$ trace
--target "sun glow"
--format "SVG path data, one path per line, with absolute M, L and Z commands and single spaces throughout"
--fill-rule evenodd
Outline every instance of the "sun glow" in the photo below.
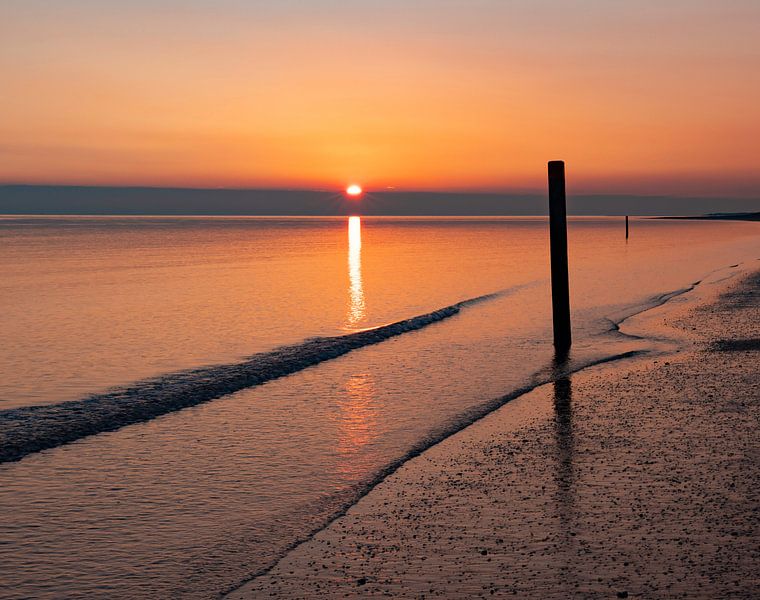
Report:
M 359 185 L 355 184 L 350 184 L 346 189 L 346 194 L 349 196 L 353 197 L 357 197 L 361 195 L 362 193 L 362 189 Z

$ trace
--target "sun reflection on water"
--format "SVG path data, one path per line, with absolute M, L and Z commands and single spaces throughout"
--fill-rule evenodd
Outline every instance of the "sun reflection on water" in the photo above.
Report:
M 347 326 L 352 328 L 365 318 L 365 302 L 361 269 L 361 220 L 359 216 L 351 216 L 348 220 L 348 262 L 349 284 L 349 301 L 347 315 Z
M 339 436 L 337 442 L 337 449 L 339 457 L 338 471 L 347 479 L 354 481 L 361 478 L 367 471 L 368 466 L 366 462 L 371 459 L 367 452 L 368 446 L 377 435 L 377 407 L 375 401 L 374 381 L 370 373 L 359 373 L 349 377 L 345 385 L 345 395 L 341 394 L 338 401 L 340 412 L 338 425 L 339 429 Z

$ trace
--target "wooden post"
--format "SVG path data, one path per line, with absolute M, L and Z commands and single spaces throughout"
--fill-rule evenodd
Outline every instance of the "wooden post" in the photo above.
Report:
M 556 350 L 562 352 L 567 351 L 571 345 L 571 331 L 569 293 L 567 238 L 566 200 L 565 183 L 565 170 L 563 161 L 549 161 L 548 166 L 550 230 L 551 277 L 554 345 Z
M 629 218 L 627 214 L 625 217 L 625 233 L 626 241 L 629 237 Z

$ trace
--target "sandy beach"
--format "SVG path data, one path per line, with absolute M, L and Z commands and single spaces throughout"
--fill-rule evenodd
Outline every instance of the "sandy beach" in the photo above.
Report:
M 657 313 L 658 323 L 680 340 L 678 352 L 597 366 L 534 390 L 406 463 L 337 520 L 285 556 L 273 569 L 230 594 L 229 598 L 393 597 L 648 598 L 754 598 L 759 588 L 760 439 L 757 432 L 760 413 L 760 272 L 729 282 L 718 301 Z

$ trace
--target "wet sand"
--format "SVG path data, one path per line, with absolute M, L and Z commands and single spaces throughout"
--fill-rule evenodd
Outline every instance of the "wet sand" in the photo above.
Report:
M 331 525 L 289 553 L 272 570 L 230 594 L 229 598 L 396 597 L 429 598 L 513 597 L 526 598 L 757 598 L 760 587 L 760 440 L 760 273 L 732 285 L 720 301 L 685 311 L 664 312 L 665 325 L 680 335 L 683 347 L 675 354 L 595 367 L 534 390 L 406 463 Z

